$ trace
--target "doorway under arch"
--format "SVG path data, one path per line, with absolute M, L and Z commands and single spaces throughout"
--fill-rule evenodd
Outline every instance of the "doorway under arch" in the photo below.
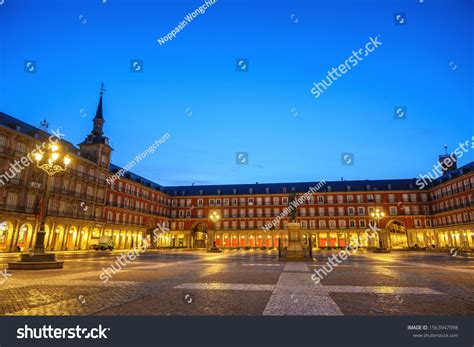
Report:
M 199 222 L 193 226 L 191 230 L 191 234 L 193 241 L 193 247 L 196 248 L 205 248 L 207 247 L 208 237 L 208 231 L 207 224 L 203 222 Z

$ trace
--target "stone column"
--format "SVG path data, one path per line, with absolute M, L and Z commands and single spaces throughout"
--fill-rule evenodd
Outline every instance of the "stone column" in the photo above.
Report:
M 10 252 L 17 252 L 16 247 L 18 239 L 19 230 L 21 223 L 19 220 L 16 220 L 14 226 L 13 224 L 12 233 L 13 233 L 11 239 L 10 248 Z
M 448 241 L 449 245 L 447 246 L 452 247 L 456 245 L 454 244 L 453 243 L 453 239 L 451 235 L 451 231 L 447 231 Z

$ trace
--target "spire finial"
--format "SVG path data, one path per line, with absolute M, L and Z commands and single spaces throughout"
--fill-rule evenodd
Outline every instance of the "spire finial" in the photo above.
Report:
M 104 87 L 104 83 L 102 82 L 101 81 L 100 95 L 102 96 L 105 91 Z

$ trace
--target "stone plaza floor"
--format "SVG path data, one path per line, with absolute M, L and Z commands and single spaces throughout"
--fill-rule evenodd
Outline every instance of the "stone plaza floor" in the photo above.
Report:
M 79 252 L 58 252 L 58 259 L 66 261 L 63 269 L 34 271 L 7 271 L 10 276 L 0 282 L 0 315 L 238 315 L 314 315 L 318 316 L 365 315 L 474 315 L 474 258 L 438 253 L 394 251 L 388 254 L 375 254 L 365 250 L 351 255 L 318 283 L 311 278 L 314 269 L 319 269 L 335 251 L 315 252 L 313 261 L 278 261 L 276 251 L 226 251 L 222 253 L 209 253 L 201 251 L 163 251 L 149 250 L 124 266 L 105 283 L 99 277 L 105 267 L 116 265 L 116 257 L 126 251 L 102 252 L 89 251 Z M 0 258 L 0 271 L 6 268 L 8 262 L 17 259 L 15 254 L 2 254 Z

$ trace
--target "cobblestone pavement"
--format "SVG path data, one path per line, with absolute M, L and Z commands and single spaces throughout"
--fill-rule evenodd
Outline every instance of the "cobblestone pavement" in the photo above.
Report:
M 313 261 L 299 262 L 278 261 L 275 251 L 226 251 L 222 253 L 210 253 L 195 251 L 156 251 L 152 250 L 127 263 L 105 283 L 99 277 L 104 269 L 112 265 L 118 270 L 117 258 L 121 252 L 59 252 L 58 259 L 65 260 L 64 269 L 35 271 L 7 271 L 9 276 L 0 278 L 0 315 L 7 315 L 470 315 L 474 314 L 474 260 L 468 257 L 454 257 L 448 254 L 415 252 L 394 252 L 387 254 L 359 252 L 350 256 L 327 273 L 319 283 L 314 282 L 314 271 L 327 265 L 328 257 L 337 252 L 315 252 Z M 6 269 L 8 261 L 15 260 L 16 255 L 4 254 L 0 256 L 0 270 Z

